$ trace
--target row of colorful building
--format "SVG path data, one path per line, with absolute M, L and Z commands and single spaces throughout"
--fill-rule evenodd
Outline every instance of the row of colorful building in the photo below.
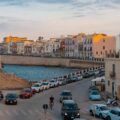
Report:
M 104 34 L 91 34 L 79 33 L 81 34 L 73 35 L 68 35 L 67 37 L 51 38 L 49 40 L 45 40 L 43 37 L 39 37 L 38 40 L 34 41 L 35 40 L 29 40 L 26 38 L 15 37 L 11 36 L 5 37 L 2 43 L 0 43 L 0 54 L 5 54 L 30 55 L 56 57 L 78 58 L 84 58 L 88 59 L 97 58 L 105 58 L 106 56 L 110 56 L 119 55 L 120 47 L 120 35 L 116 36 L 111 36 Z

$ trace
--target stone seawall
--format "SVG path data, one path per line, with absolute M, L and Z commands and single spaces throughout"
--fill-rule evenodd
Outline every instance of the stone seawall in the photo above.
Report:
M 65 67 L 80 68 L 96 67 L 97 67 L 104 64 L 105 63 L 100 62 L 86 61 L 76 59 L 72 59 L 58 58 L 44 58 L 40 57 L 26 56 L 16 56 L 6 55 L 2 55 L 0 56 L 1 60 L 0 58 L 0 63 L 7 64 L 23 65 L 32 65 L 47 66 L 54 66 Z

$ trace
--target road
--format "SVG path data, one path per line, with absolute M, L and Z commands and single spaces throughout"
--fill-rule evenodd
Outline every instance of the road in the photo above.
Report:
M 81 114 L 81 118 L 85 118 L 87 120 L 98 120 L 98 118 L 91 117 L 89 114 L 88 110 L 90 105 L 98 102 L 89 101 L 88 96 L 88 90 L 90 83 L 90 79 L 85 79 L 87 80 L 84 80 L 74 83 L 63 86 L 57 87 L 58 88 L 53 88 L 35 95 L 31 99 L 23 100 L 19 99 L 18 101 L 18 105 L 16 106 L 9 106 L 4 104 L 4 102 L 3 100 L 0 104 L 0 119 L 3 120 L 62 120 L 60 112 L 61 108 L 61 104 L 59 102 L 59 96 L 62 90 L 66 89 L 71 90 L 73 95 L 73 99 L 78 103 L 80 110 Z M 48 110 L 46 115 L 46 117 L 42 108 L 43 104 L 49 103 L 49 98 L 52 94 L 55 98 L 55 103 L 54 108 L 51 112 L 51 110 Z M 9 92 L 11 91 L 4 91 L 4 93 Z M 13 91 L 16 92 L 20 92 L 18 91 Z M 100 101 L 99 103 L 101 103 Z

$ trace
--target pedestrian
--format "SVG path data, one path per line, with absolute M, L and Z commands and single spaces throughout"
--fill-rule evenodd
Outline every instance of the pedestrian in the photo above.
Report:
M 52 110 L 54 103 L 54 98 L 51 94 L 51 97 L 49 99 L 49 106 L 51 110 Z

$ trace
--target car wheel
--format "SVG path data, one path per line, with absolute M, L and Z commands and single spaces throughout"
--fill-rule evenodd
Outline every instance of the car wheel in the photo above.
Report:
M 91 109 L 90 114 L 92 116 L 94 116 L 93 111 Z
M 102 114 L 99 114 L 99 118 L 102 119 L 103 118 Z
M 109 116 L 105 119 L 107 120 L 111 120 L 111 117 Z

